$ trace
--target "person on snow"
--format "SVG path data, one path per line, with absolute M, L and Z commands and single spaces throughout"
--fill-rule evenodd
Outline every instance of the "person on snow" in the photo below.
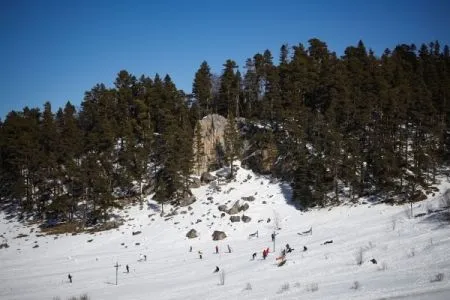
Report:
M 201 258 L 202 260 L 202 251 L 199 250 L 198 252 L 200 260 Z
M 263 259 L 265 260 L 267 256 L 268 252 L 267 253 L 267 249 L 264 249 L 262 255 L 263 255 Z
M 129 272 L 129 267 L 130 266 L 126 265 L 126 270 L 128 274 Z
M 232 251 L 231 247 L 228 245 L 227 246 L 229 253 L 233 252 Z
M 69 282 L 72 283 L 72 277 L 70 273 L 68 275 Z
M 215 246 L 216 254 L 220 253 L 219 252 L 219 249 L 217 245 Z
M 308 249 L 305 245 L 303 249 L 304 252 L 308 250 Z
M 286 252 L 289 253 L 293 251 L 294 249 L 289 246 L 289 244 L 286 244 Z
M 214 271 L 214 273 L 215 273 L 219 272 L 219 268 L 217 265 Z
M 271 236 L 272 242 L 276 241 L 275 240 L 275 233 L 272 233 Z
M 252 254 L 252 260 L 256 260 L 255 259 L 257 255 L 256 251 L 255 253 Z
M 147 259 L 147 256 L 145 254 L 144 256 L 144 261 L 148 260 Z
M 189 252 L 192 252 L 192 246 L 190 246 Z

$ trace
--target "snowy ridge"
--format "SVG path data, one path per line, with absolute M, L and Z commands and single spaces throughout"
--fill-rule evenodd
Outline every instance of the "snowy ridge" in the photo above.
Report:
M 208 184 L 192 191 L 198 200 L 190 206 L 177 209 L 177 213 L 170 216 L 170 206 L 163 207 L 167 216 L 161 217 L 154 201 L 148 199 L 142 210 L 137 206 L 126 208 L 122 213 L 126 221 L 120 228 L 94 234 L 42 236 L 37 228 L 22 226 L 14 220 L 8 220 L 4 214 L 0 215 L 0 243 L 7 243 L 9 247 L 0 249 L 0 299 L 65 299 L 86 294 L 93 300 L 102 299 L 385 299 L 450 299 L 450 246 L 449 223 L 437 220 L 442 212 L 432 212 L 441 208 L 441 196 L 450 186 L 443 178 L 437 192 L 424 201 L 414 204 L 414 215 L 425 214 L 419 217 L 408 218 L 404 207 L 381 204 L 351 205 L 301 212 L 289 203 L 291 190 L 285 185 L 241 168 L 236 173 L 236 180 L 228 184 L 218 184 L 220 191 Z M 249 204 L 248 210 L 236 214 L 250 216 L 252 221 L 231 223 L 228 213 L 222 218 L 217 206 L 225 204 L 229 210 L 236 200 Z M 278 268 L 275 259 L 287 243 L 296 250 L 288 254 L 286 264 Z M 211 235 L 215 229 L 227 233 L 227 239 L 215 242 Z M 185 234 L 194 228 L 200 236 L 189 240 Z M 261 253 L 267 246 L 271 249 L 268 258 L 263 261 Z M 277 233 L 274 253 L 271 236 L 278 224 Z M 120 264 L 117 285 L 114 264 Z M 254 201 L 244 201 L 242 197 L 254 196 Z M 219 275 L 212 273 L 217 265 L 220 269 Z M 312 228 L 312 234 L 298 235 Z M 69 283 L 67 277 L 70 272 L 74 283 Z M 258 230 L 259 237 L 248 237 Z M 203 259 L 199 259 L 198 250 L 203 251 Z M 254 261 L 251 256 L 255 251 L 258 255 Z M 126 274 L 125 265 L 130 266 L 130 272 Z M 219 247 L 219 254 L 215 254 L 215 245 Z M 220 284 L 220 273 L 225 284 Z M 227 245 L 233 249 L 228 254 Z M 377 264 L 372 264 L 371 259 L 376 259 Z

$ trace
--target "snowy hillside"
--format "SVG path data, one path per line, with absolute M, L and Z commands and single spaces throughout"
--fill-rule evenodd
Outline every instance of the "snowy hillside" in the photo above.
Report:
M 442 195 L 450 186 L 444 178 L 439 186 L 439 191 L 422 202 L 414 204 L 414 217 L 409 217 L 404 207 L 366 202 L 358 206 L 351 205 L 301 212 L 289 203 L 290 187 L 240 168 L 235 181 L 226 185 L 206 185 L 194 190 L 197 201 L 190 207 L 179 208 L 173 216 L 167 216 L 170 208 L 165 207 L 166 217 L 160 217 L 159 206 L 149 200 L 143 208 L 130 207 L 123 211 L 126 221 L 119 229 L 93 234 L 42 236 L 37 228 L 23 227 L 14 220 L 8 220 L 4 214 L 0 215 L 0 244 L 9 246 L 0 249 L 0 299 L 64 299 L 85 294 L 92 300 L 103 299 L 387 299 L 450 299 L 450 225 L 440 219 L 446 212 L 440 211 Z M 238 199 L 241 205 L 248 204 L 248 209 L 236 215 L 251 217 L 251 222 L 231 222 L 228 213 L 222 218 L 218 206 L 225 204 L 230 209 Z M 275 260 L 287 243 L 295 250 L 286 254 L 286 263 L 279 267 Z M 223 240 L 213 241 L 211 235 L 216 230 L 224 231 L 228 237 Z M 185 233 L 194 228 L 200 236 L 189 240 Z M 262 250 L 268 246 L 271 250 L 266 260 L 262 260 Z M 275 250 L 270 237 L 276 228 Z M 116 284 L 116 261 L 120 265 Z M 298 234 L 311 229 L 313 234 Z M 218 273 L 212 273 L 217 266 L 221 269 Z M 248 237 L 257 231 L 258 237 Z M 67 280 L 70 272 L 73 282 Z M 198 251 L 204 254 L 200 260 Z M 254 251 L 258 255 L 252 260 Z M 228 244 L 233 252 L 228 252 Z M 215 253 L 217 245 L 220 253 Z

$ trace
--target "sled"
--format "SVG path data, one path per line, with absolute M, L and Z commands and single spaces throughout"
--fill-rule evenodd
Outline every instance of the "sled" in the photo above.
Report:
M 280 262 L 278 262 L 277 266 L 278 264 L 278 268 L 279 267 L 283 266 L 286 262 L 286 259 L 281 260 Z
M 307 234 L 312 235 L 312 226 L 310 229 L 301 233 L 296 233 L 299 235 L 306 235 Z

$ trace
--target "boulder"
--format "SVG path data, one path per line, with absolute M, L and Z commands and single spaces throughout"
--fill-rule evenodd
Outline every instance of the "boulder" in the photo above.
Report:
M 198 178 L 192 178 L 189 184 L 189 187 L 192 188 L 199 188 L 201 185 L 201 180 Z
M 219 205 L 218 208 L 219 211 L 223 211 L 223 212 L 227 211 L 227 206 L 225 205 Z
M 240 222 L 240 216 L 230 216 L 230 221 L 234 223 L 235 222 Z
M 228 214 L 233 215 L 239 213 L 240 209 L 239 201 L 236 201 L 233 205 L 227 212 Z
M 182 207 L 190 205 L 196 201 L 196 198 L 192 195 L 191 195 L 184 197 L 179 200 L 179 205 Z
M 242 221 L 245 223 L 247 223 L 251 221 L 251 217 L 244 215 L 242 217 Z
M 249 204 L 248 203 L 244 203 L 244 204 L 240 206 L 239 210 L 241 211 L 245 211 L 249 209 Z
M 253 196 L 249 196 L 247 197 L 241 197 L 242 200 L 251 202 L 255 200 L 255 197 Z
M 231 175 L 231 169 L 226 167 L 221 169 L 216 172 L 217 177 L 219 177 L 223 179 L 229 179 Z
M 221 240 L 225 239 L 227 237 L 225 233 L 221 231 L 214 231 L 212 235 L 212 238 L 214 241 Z
M 195 229 L 191 229 L 186 235 L 186 237 L 188 237 L 190 239 L 198 237 L 197 231 Z
M 204 172 L 202 173 L 200 178 L 201 182 L 208 183 L 212 182 L 213 181 L 217 178 L 208 172 Z

